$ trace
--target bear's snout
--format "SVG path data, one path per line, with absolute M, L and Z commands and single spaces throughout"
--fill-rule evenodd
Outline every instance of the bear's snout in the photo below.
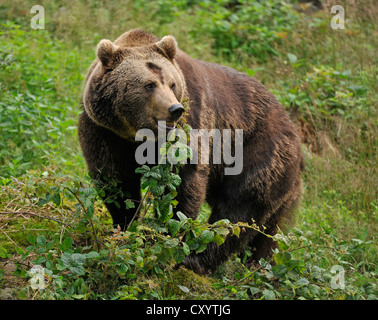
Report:
M 168 110 L 170 114 L 171 118 L 173 121 L 177 121 L 181 116 L 184 111 L 185 111 L 184 107 L 180 104 L 173 104 Z

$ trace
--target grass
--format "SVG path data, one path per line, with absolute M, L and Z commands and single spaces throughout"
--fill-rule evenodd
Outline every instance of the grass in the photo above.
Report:
M 255 0 L 237 8 L 230 1 L 208 2 L 162 0 L 151 2 L 134 1 L 99 3 L 76 0 L 68 3 L 61 1 L 45 1 L 46 30 L 31 30 L 30 25 L 32 1 L 8 1 L 0 5 L 0 132 L 0 292 L 1 298 L 128 299 L 212 299 L 376 299 L 377 227 L 377 83 L 377 30 L 374 18 L 378 13 L 372 0 L 355 5 L 343 2 L 347 16 L 346 30 L 329 29 L 331 1 L 326 1 L 323 10 L 309 14 L 301 12 L 302 7 L 293 1 L 284 6 L 277 5 L 278 1 L 266 1 L 264 6 Z M 258 266 L 248 267 L 243 264 L 243 258 L 234 257 L 211 277 L 200 277 L 184 269 L 173 270 L 169 265 L 166 274 L 143 272 L 130 266 L 123 274 L 117 235 L 109 237 L 111 222 L 102 202 L 91 196 L 83 158 L 78 145 L 76 126 L 79 111 L 79 101 L 86 72 L 94 56 L 96 43 L 103 38 L 115 39 L 122 32 L 134 27 L 141 27 L 160 36 L 171 34 L 175 36 L 181 48 L 195 57 L 227 65 L 256 77 L 273 92 L 289 112 L 301 132 L 306 163 L 303 200 L 297 212 L 296 226 L 278 238 L 279 248 L 271 261 L 262 261 Z M 61 290 L 57 293 L 32 290 L 24 265 L 36 264 L 39 258 L 51 263 L 51 279 Z M 85 259 L 84 276 L 62 272 L 73 265 L 61 260 L 64 253 Z M 94 208 L 93 228 L 83 222 L 81 206 L 67 188 L 75 191 L 79 199 L 88 199 Z M 342 266 L 345 271 L 345 288 L 336 290 L 331 285 L 333 266 Z M 91 257 L 91 250 L 95 250 L 94 230 L 103 249 L 113 253 L 114 260 L 105 261 L 106 252 L 100 252 L 97 258 Z M 146 264 L 153 255 L 145 245 L 143 260 Z M 104 285 L 116 277 L 109 289 Z M 202 216 L 208 215 L 208 208 L 204 207 Z M 105 271 L 99 275 L 95 267 Z

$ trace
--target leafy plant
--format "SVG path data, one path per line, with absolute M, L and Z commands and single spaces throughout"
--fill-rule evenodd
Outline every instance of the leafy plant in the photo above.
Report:
M 196 28 L 192 31 L 193 33 L 204 32 L 209 34 L 214 41 L 214 48 L 216 53 L 233 61 L 237 61 L 246 55 L 254 57 L 258 61 L 266 61 L 267 57 L 271 55 L 277 55 L 275 43 L 280 42 L 282 38 L 287 36 L 287 31 L 292 29 L 298 19 L 297 13 L 291 9 L 291 5 L 286 2 L 273 0 L 265 1 L 263 4 L 257 1 L 239 1 L 224 0 L 220 1 L 200 1 L 201 9 L 197 10 L 198 19 Z
M 375 282 L 366 282 L 363 287 L 356 283 L 350 276 L 354 271 L 346 261 L 355 249 L 355 243 L 337 244 L 316 244 L 299 229 L 295 229 L 285 236 L 281 231 L 275 237 L 279 247 L 275 249 L 272 260 L 261 259 L 253 271 L 246 269 L 234 275 L 234 281 L 225 277 L 219 286 L 224 286 L 232 296 L 245 299 L 288 300 L 298 299 L 303 300 L 327 299 L 344 300 L 378 299 L 378 291 Z M 370 276 L 374 278 L 374 270 Z M 329 259 L 324 258 L 329 255 Z M 362 243 L 364 241 L 356 241 Z
M 283 96 L 279 95 L 280 99 L 284 105 L 300 108 L 302 113 L 327 118 L 332 115 L 338 114 L 343 116 L 347 119 L 355 116 L 357 110 L 361 110 L 369 113 L 372 111 L 365 107 L 366 103 L 366 95 L 369 89 L 365 86 L 355 84 L 362 81 L 361 77 L 353 76 L 350 70 L 342 71 L 338 71 L 330 67 L 321 66 L 313 68 L 312 72 L 308 72 L 305 78 L 299 83 L 295 83 L 287 88 L 288 89 Z
M 46 165 L 52 157 L 58 157 L 56 162 L 69 167 L 78 161 L 82 164 L 82 160 L 63 160 L 67 155 L 77 153 L 78 147 L 69 147 L 69 144 L 62 144 L 62 140 L 72 141 L 76 128 L 76 119 L 78 111 L 73 112 L 73 108 L 77 103 L 75 94 L 70 98 L 61 93 L 70 81 L 82 80 L 80 75 L 72 73 L 78 63 L 78 56 L 66 55 L 59 55 L 57 51 L 64 48 L 63 44 L 52 39 L 48 33 L 40 33 L 35 40 L 35 45 L 27 44 L 28 33 L 13 22 L 0 24 L 0 36 L 2 40 L 0 71 L 0 85 L 2 92 L 0 104 L 0 131 L 2 138 L 0 142 L 0 176 L 6 177 L 15 176 L 25 173 L 29 169 L 35 168 L 35 159 L 39 159 L 40 163 Z
M 238 236 L 243 228 L 258 228 L 244 223 L 233 224 L 226 220 L 221 220 L 211 225 L 204 221 L 187 218 L 182 212 L 176 212 L 177 218 L 173 217 L 173 207 L 178 203 L 174 199 L 177 188 L 181 181 L 178 173 L 180 162 L 174 165 L 167 161 L 151 168 L 147 166 L 139 167 L 136 172 L 142 174 L 142 186 L 145 190 L 144 198 L 126 231 L 114 230 L 110 236 L 98 237 L 99 228 L 95 214 L 95 205 L 101 192 L 90 186 L 83 187 L 79 181 L 69 181 L 59 188 L 51 186 L 45 196 L 38 198 L 34 205 L 42 207 L 52 202 L 57 208 L 62 208 L 67 201 L 75 201 L 74 208 L 75 225 L 70 224 L 69 230 L 55 235 L 50 241 L 45 235 L 34 236 L 30 234 L 26 240 L 31 244 L 24 250 L 18 250 L 22 256 L 16 273 L 22 277 L 28 277 L 32 279 L 33 288 L 37 290 L 41 298 L 69 299 L 88 298 L 123 298 L 131 299 L 143 297 L 146 293 L 138 290 L 129 291 L 140 286 L 140 279 L 144 279 L 148 276 L 155 276 L 163 282 L 167 280 L 167 275 L 192 252 L 199 253 L 205 250 L 210 241 L 222 245 L 227 236 Z M 188 152 L 187 145 L 176 145 L 177 141 L 173 140 L 162 146 L 162 154 L 169 157 L 170 153 L 180 154 L 181 148 Z M 40 286 L 36 280 L 35 266 L 37 265 L 44 280 Z M 83 247 L 74 242 L 90 240 L 89 245 Z M 26 265 L 30 267 L 29 271 L 24 269 L 25 263 L 22 261 L 27 261 Z M 156 297 L 152 291 L 146 297 Z M 149 210 L 152 203 L 155 210 Z M 77 238 L 77 233 L 82 234 L 81 238 Z M 114 293 L 121 286 L 122 290 Z M 186 152 L 187 157 L 192 153 Z M 186 130 L 191 129 L 186 125 Z M 135 219 L 139 213 L 139 219 Z

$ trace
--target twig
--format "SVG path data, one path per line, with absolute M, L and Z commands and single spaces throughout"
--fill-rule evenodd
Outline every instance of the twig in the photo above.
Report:
M 259 267 L 246 276 L 241 279 L 235 281 L 232 283 L 239 283 L 243 281 L 253 275 L 253 274 L 263 268 L 262 267 L 261 265 L 260 267 Z
M 73 228 L 68 224 L 66 223 L 61 221 L 54 218 L 42 216 L 36 213 L 27 211 L 5 211 L 1 212 L 0 213 L 1 214 L 21 214 L 21 215 L 25 214 L 35 216 L 44 219 L 52 220 L 59 223 L 67 226 L 71 228 Z
M 79 203 L 80 204 L 84 211 L 86 216 L 88 216 L 87 211 L 83 203 L 80 199 L 70 188 L 66 187 L 63 188 L 67 189 L 70 193 L 72 193 Z M 88 219 L 90 223 L 93 230 L 93 234 L 95 239 L 98 253 L 100 250 L 100 248 L 96 233 L 95 227 L 94 227 L 92 219 Z
M 16 245 L 18 244 L 14 242 L 8 235 L 5 231 L 2 231 L 9 240 L 17 247 L 21 249 L 23 249 L 18 245 Z
M 17 232 L 32 231 L 52 231 L 49 229 L 22 229 L 18 230 L 7 230 L 8 234 L 10 232 Z
M 142 204 L 143 204 L 146 197 L 149 191 L 150 187 L 149 185 L 143 198 L 140 202 L 136 211 L 133 217 L 129 223 L 124 231 L 127 231 L 128 229 L 131 225 L 141 209 Z
M 340 251 L 332 247 L 325 245 L 320 245 L 308 244 L 310 245 L 305 245 L 297 247 L 292 249 L 288 249 L 287 252 L 290 252 L 298 250 L 309 247 L 318 248 L 323 248 L 330 249 L 334 251 L 338 252 Z
M 9 202 L 7 203 L 4 209 L 7 209 L 10 205 L 11 203 L 12 205 L 12 201 L 13 202 L 18 198 L 16 197 L 14 198 Z
M 138 220 L 139 222 L 143 221 L 144 218 L 150 207 L 152 203 L 153 202 L 150 202 L 143 213 L 139 218 Z

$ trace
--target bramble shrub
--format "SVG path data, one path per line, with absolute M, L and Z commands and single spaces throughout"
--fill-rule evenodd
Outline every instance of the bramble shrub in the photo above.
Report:
M 323 233 L 320 244 L 311 239 L 311 232 L 305 233 L 295 227 L 291 232 L 285 235 L 280 230 L 274 238 L 278 245 L 271 259 L 261 259 L 252 270 L 246 267 L 239 258 L 235 260 L 232 267 L 236 271 L 224 275 L 221 282 L 216 285 L 227 290 L 230 298 L 246 299 L 291 300 L 295 299 L 304 300 L 330 299 L 335 300 L 362 300 L 366 299 L 377 300 L 377 285 L 373 282 L 366 282 L 362 285 L 356 281 L 352 275 L 356 270 L 349 261 L 355 254 L 356 249 L 362 254 L 370 242 L 356 239 L 348 243 L 339 241 L 334 234 L 330 234 L 328 238 L 333 238 L 333 243 L 326 243 L 327 236 Z M 372 265 L 365 269 L 365 274 L 374 277 L 376 267 Z
M 149 299 L 176 298 L 171 286 L 179 288 L 181 296 L 192 297 L 197 294 L 174 278 L 174 270 L 190 254 L 203 252 L 211 241 L 221 246 L 228 236 L 237 236 L 247 228 L 253 228 L 263 233 L 256 225 L 243 223 L 232 224 L 227 220 L 221 220 L 209 225 L 203 216 L 194 220 L 179 212 L 174 213 L 176 190 L 180 182 L 179 174 L 180 164 L 161 163 L 154 167 L 143 166 L 135 170 L 142 175 L 143 199 L 139 204 L 127 199 L 127 206 L 138 207 L 126 230 L 104 228 L 100 212 L 101 204 L 99 197 L 102 191 L 80 181 L 67 180 L 59 187 L 52 185 L 48 186 L 44 196 L 29 197 L 40 208 L 53 204 L 58 209 L 71 208 L 71 218 L 65 222 L 65 228 L 51 236 L 28 234 L 27 239 L 29 244 L 25 250 L 19 248 L 18 252 L 21 256 L 15 273 L 29 280 L 29 285 L 24 289 L 29 295 L 39 299 Z M 245 255 L 233 258 L 215 274 L 213 288 L 228 298 L 249 299 L 376 299 L 376 286 L 372 283 L 358 284 L 350 275 L 355 270 L 351 260 L 360 254 L 365 274 L 369 277 L 374 274 L 374 267 L 367 262 L 363 265 L 364 253 L 371 242 L 357 239 L 350 242 L 340 241 L 329 227 L 315 237 L 310 233 L 295 229 L 285 235 L 280 231 L 274 238 L 278 245 L 270 259 L 262 259 L 251 268 L 245 264 L 251 253 L 247 249 Z M 180 151 L 175 145 L 176 141 L 170 141 L 162 147 L 162 155 Z M 7 250 L 2 248 L 1 257 L 7 257 Z M 29 192 L 33 193 L 39 188 L 38 184 L 34 189 L 30 186 Z M 181 146 L 187 151 L 187 146 Z
M 168 274 L 190 254 L 204 251 L 208 243 L 214 242 L 221 246 L 227 236 L 238 236 L 245 228 L 258 227 L 244 223 L 233 224 L 226 220 L 221 220 L 211 225 L 202 219 L 194 220 L 177 211 L 174 219 L 174 206 L 178 203 L 174 199 L 177 193 L 176 189 L 181 181 L 178 172 L 180 164 L 186 157 L 182 156 L 178 164 L 172 166 L 169 162 L 152 167 L 142 166 L 135 171 L 142 174 L 142 185 L 144 196 L 126 230 L 103 231 L 95 214 L 95 206 L 102 191 L 90 186 L 83 187 L 80 182 L 74 182 L 74 185 L 51 186 L 46 196 L 37 198 L 36 205 L 41 206 L 52 203 L 57 207 L 63 208 L 66 202 L 76 202 L 74 215 L 76 223 L 63 233 L 59 233 L 50 239 L 43 235 L 30 235 L 26 238 L 30 245 L 24 251 L 20 249 L 21 258 L 17 272 L 21 276 L 31 278 L 32 288 L 38 290 L 39 298 L 70 299 L 92 299 L 96 298 L 119 299 L 158 298 L 157 293 L 144 287 L 143 282 L 147 276 L 154 276 L 164 282 Z M 171 141 L 163 145 L 161 152 L 165 157 L 173 152 L 177 157 L 184 148 L 182 154 L 191 155 L 186 145 L 177 146 L 178 141 Z M 45 281 L 36 283 L 35 266 L 28 271 L 24 269 L 25 264 L 30 267 L 38 265 Z M 127 200 L 126 205 L 136 207 L 132 200 Z M 98 236 L 102 232 L 106 233 L 102 237 Z M 152 204 L 155 210 L 150 210 Z

